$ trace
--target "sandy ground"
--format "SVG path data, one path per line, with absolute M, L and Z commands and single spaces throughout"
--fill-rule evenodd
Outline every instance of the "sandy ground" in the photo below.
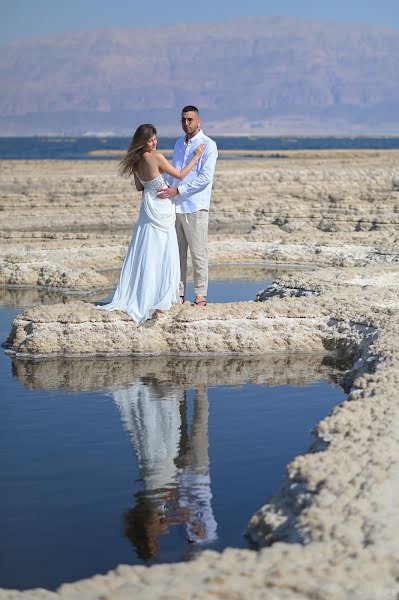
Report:
M 28 285 L 39 305 L 16 318 L 9 340 L 9 351 L 17 357 L 87 355 L 162 353 L 165 357 L 172 354 L 262 355 L 267 352 L 336 352 L 352 364 L 342 381 L 349 398 L 317 425 L 317 440 L 307 454 L 297 457 L 288 465 L 284 486 L 255 513 L 248 525 L 248 534 L 261 551 L 227 549 L 223 553 L 205 552 L 194 563 L 140 567 L 120 566 L 109 574 L 62 586 L 56 592 L 0 590 L 0 599 L 45 598 L 120 599 L 221 598 L 398 600 L 399 544 L 397 537 L 399 521 L 399 151 L 284 152 L 284 157 L 218 161 L 210 219 L 210 260 L 215 278 L 231 269 L 245 273 L 249 263 L 262 274 L 264 268 L 274 269 L 274 283 L 258 296 L 258 302 L 210 304 L 203 310 L 195 309 L 188 303 L 157 315 L 139 329 L 123 312 L 105 313 L 73 295 L 53 306 L 40 305 L 40 290 L 49 289 L 56 294 L 70 291 L 97 295 L 114 285 L 138 211 L 140 197 L 128 182 L 117 177 L 115 161 L 5 161 L 0 164 L 1 208 L 2 212 L 0 280 L 5 297 Z M 17 360 L 20 378 L 24 376 L 23 362 Z

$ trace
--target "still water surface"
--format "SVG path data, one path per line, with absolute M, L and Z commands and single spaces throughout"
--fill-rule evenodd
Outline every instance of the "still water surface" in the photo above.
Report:
M 338 384 L 340 369 L 334 358 L 311 355 L 273 355 L 258 357 L 165 357 L 89 359 L 14 360 L 3 354 L 0 360 L 2 391 L 0 414 L 1 496 L 0 500 L 1 542 L 0 586 L 22 589 L 39 586 L 55 589 L 60 583 L 106 572 L 118 564 L 148 564 L 189 559 L 204 548 L 221 549 L 227 546 L 248 547 L 243 533 L 250 517 L 282 483 L 285 465 L 297 454 L 306 451 L 312 441 L 311 428 L 345 396 Z M 59 296 L 37 291 L 1 290 L 0 339 L 7 338 L 12 318 L 28 303 L 59 301 Z M 252 299 L 265 282 L 227 281 L 213 283 L 213 301 Z

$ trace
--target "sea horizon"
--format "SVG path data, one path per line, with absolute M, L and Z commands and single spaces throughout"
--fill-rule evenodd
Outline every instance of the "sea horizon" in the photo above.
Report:
M 100 135 L 96 136 L 42 135 L 34 136 L 0 136 L 0 160 L 114 160 L 118 158 L 115 154 L 126 150 L 132 136 L 120 136 Z M 305 136 L 297 135 L 275 136 L 252 135 L 248 136 L 221 136 L 216 135 L 212 136 L 217 144 L 222 159 L 255 158 L 262 152 L 279 153 L 286 151 L 305 150 L 319 151 L 326 150 L 399 150 L 399 136 L 353 136 L 327 136 Z M 158 150 L 167 151 L 172 150 L 178 136 L 158 136 Z M 277 158 L 277 155 L 259 157 L 266 159 Z M 231 155 L 234 150 L 236 155 Z

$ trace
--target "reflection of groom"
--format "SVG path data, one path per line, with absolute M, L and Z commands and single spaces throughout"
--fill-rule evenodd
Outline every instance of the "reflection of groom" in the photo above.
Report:
M 158 198 L 176 198 L 176 230 L 179 247 L 181 276 L 180 289 L 181 303 L 185 300 L 187 272 L 187 253 L 189 247 L 192 260 L 195 299 L 194 304 L 198 307 L 205 307 L 208 284 L 208 251 L 207 247 L 208 231 L 208 213 L 210 204 L 212 185 L 218 153 L 216 143 L 202 132 L 200 125 L 200 118 L 198 110 L 195 106 L 188 105 L 182 109 L 181 121 L 185 136 L 178 139 L 174 147 L 173 164 L 179 171 L 189 162 L 196 147 L 201 143 L 205 143 L 205 151 L 196 165 L 181 183 L 176 180 L 171 180 L 172 186 L 158 192 Z
M 193 543 L 210 542 L 217 540 L 217 524 L 213 514 L 211 503 L 212 496 L 210 484 L 208 444 L 208 421 L 209 405 L 206 386 L 197 386 L 194 391 L 193 406 L 193 414 L 190 432 L 187 416 L 187 403 L 186 398 L 180 404 L 181 426 L 181 434 L 179 454 L 175 461 L 178 468 L 177 484 L 180 509 L 187 509 L 187 515 L 185 521 L 185 527 L 188 541 Z

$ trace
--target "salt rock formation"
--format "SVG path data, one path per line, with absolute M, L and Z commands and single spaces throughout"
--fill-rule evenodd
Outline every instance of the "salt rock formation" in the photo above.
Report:
M 310 151 L 305 152 L 285 152 L 282 158 L 245 161 L 218 161 L 210 215 L 210 238 L 209 251 L 211 264 L 257 262 L 261 265 L 298 264 L 351 267 L 399 262 L 398 220 L 399 186 L 398 151 Z M 118 177 L 116 163 L 111 161 L 2 161 L 0 173 L 2 203 L 0 285 L 46 286 L 53 289 L 66 287 L 78 291 L 100 288 L 116 284 L 117 272 L 109 279 L 107 271 L 120 269 L 138 213 L 140 196 L 128 181 Z
M 44 261 L 32 262 L 21 262 L 13 260 L 5 260 L 0 262 L 0 284 L 40 287 L 80 291 L 78 290 L 102 289 L 106 289 L 110 287 L 109 280 L 102 275 L 91 269 L 72 269 L 67 267 Z
M 250 302 L 210 304 L 203 310 L 195 308 L 187 302 L 168 311 L 157 311 L 152 319 L 139 326 L 125 313 L 118 311 L 102 311 L 89 303 L 81 301 L 35 307 L 18 316 L 14 321 L 8 344 L 15 354 L 62 355 L 100 354 L 183 353 L 262 353 L 272 351 L 288 351 L 295 352 L 340 348 L 349 338 L 357 341 L 378 322 L 378 305 L 396 307 L 399 303 L 397 292 L 397 270 L 393 268 L 382 277 L 379 269 L 368 268 L 367 272 L 368 294 L 364 294 L 364 273 L 360 270 L 320 270 L 313 272 L 295 272 L 277 279 L 273 285 L 258 297 L 262 300 L 267 298 L 267 302 Z M 381 289 L 384 289 L 384 300 L 381 305 Z M 360 302 L 359 289 L 363 297 Z

